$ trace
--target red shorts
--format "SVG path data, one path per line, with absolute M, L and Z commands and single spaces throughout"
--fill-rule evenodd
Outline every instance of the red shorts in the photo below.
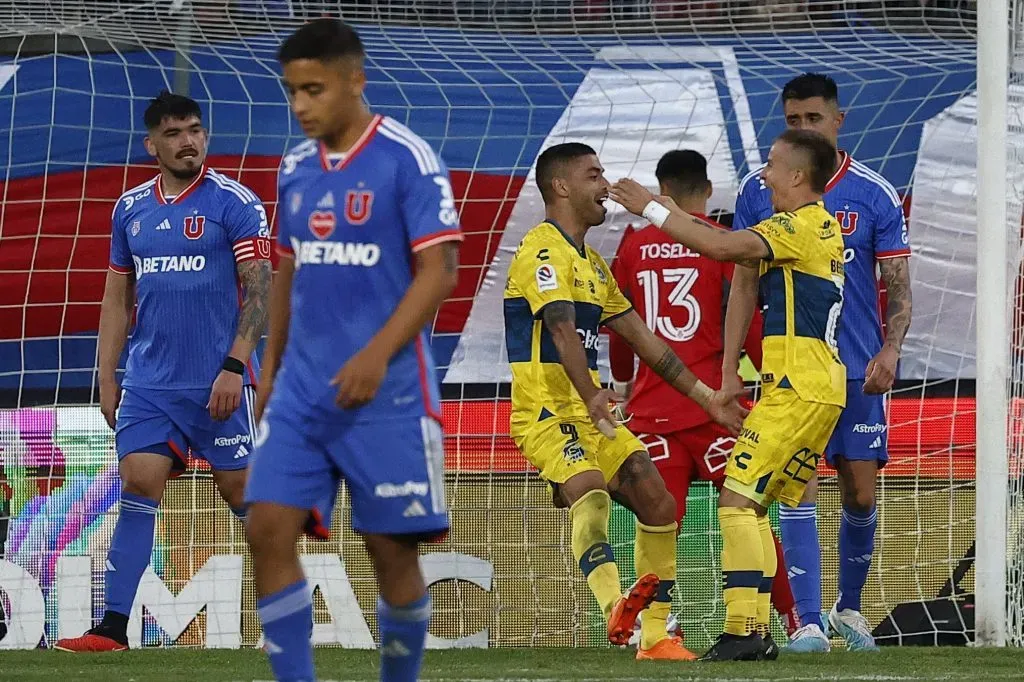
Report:
M 686 500 L 691 482 L 697 480 L 710 481 L 720 489 L 724 481 L 726 466 L 736 440 L 723 428 L 712 421 L 693 428 L 665 434 L 636 434 L 646 447 L 651 459 L 658 469 L 677 505 L 677 522 L 685 516 Z

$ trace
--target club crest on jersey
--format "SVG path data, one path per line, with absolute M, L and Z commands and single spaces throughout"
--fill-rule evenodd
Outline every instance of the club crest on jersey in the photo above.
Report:
M 194 240 L 201 238 L 204 232 L 206 216 L 196 215 L 194 216 L 186 216 L 184 219 L 184 234 L 187 239 Z
M 350 224 L 357 225 L 363 224 L 370 218 L 372 205 L 374 197 L 373 191 L 359 189 L 357 190 L 350 190 L 346 193 L 345 210 L 346 219 Z
M 131 228 L 131 232 L 132 236 L 137 236 L 139 233 L 141 228 L 140 221 L 133 221 Z
M 308 221 L 308 227 L 315 237 L 320 240 L 325 240 L 332 235 L 336 227 L 336 217 L 333 210 L 315 210 L 310 215 Z
M 843 211 L 836 211 L 835 216 L 841 227 L 841 232 L 844 236 L 852 234 L 857 230 L 857 225 L 859 218 L 859 212 L 855 211 L 841 210 Z
M 290 210 L 293 215 L 299 212 L 301 208 L 302 202 L 302 194 L 297 192 L 292 192 L 290 199 Z

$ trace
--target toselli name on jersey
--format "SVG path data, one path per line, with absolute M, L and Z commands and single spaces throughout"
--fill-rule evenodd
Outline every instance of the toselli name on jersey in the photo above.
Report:
M 145 274 L 168 272 L 196 272 L 201 271 L 205 268 L 206 260 L 205 255 L 181 256 L 137 257 L 133 257 L 135 268 L 136 276 L 140 277 Z
M 653 259 L 662 258 L 667 259 L 692 257 L 697 258 L 700 254 L 694 252 L 682 244 L 678 243 L 654 243 L 641 245 L 640 249 L 641 259 Z
M 381 255 L 381 248 L 378 244 L 369 243 L 302 241 L 292 237 L 291 242 L 297 267 L 308 264 L 372 267 L 377 264 Z

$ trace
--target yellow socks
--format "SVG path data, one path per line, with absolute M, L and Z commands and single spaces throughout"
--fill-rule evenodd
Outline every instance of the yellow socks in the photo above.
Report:
M 723 543 L 722 558 L 723 586 L 723 596 L 726 608 L 724 631 L 729 634 L 745 636 L 755 631 L 758 612 L 759 592 L 765 559 L 756 515 L 753 509 L 719 507 L 718 514 Z
M 667 637 L 666 622 L 670 611 L 676 575 L 676 536 L 677 526 L 675 522 L 661 526 L 648 526 L 637 521 L 635 543 L 635 568 L 638 577 L 651 573 L 655 574 L 659 579 L 658 593 L 651 605 L 643 612 L 641 624 L 641 648 L 650 649 L 659 641 Z
M 768 516 L 758 517 L 757 522 L 763 554 L 763 574 L 760 584 L 757 599 L 757 632 L 763 636 L 769 635 L 770 629 L 771 595 L 774 578 L 778 567 L 773 535 Z
M 611 502 L 609 494 L 603 490 L 594 490 L 587 493 L 573 504 L 570 509 L 572 551 L 606 619 L 614 605 L 621 595 L 621 590 L 618 570 L 611 547 L 608 541 L 608 526 L 610 515 Z

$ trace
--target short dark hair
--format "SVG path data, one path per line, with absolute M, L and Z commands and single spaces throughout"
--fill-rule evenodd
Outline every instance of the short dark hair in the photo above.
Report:
M 159 95 L 151 100 L 144 113 L 144 123 L 147 130 L 153 130 L 160 126 L 165 118 L 171 118 L 180 120 L 195 117 L 202 121 L 202 113 L 197 102 L 186 96 L 175 94 L 163 89 Z
M 321 18 L 309 22 L 299 28 L 281 43 L 278 53 L 278 61 L 283 64 L 302 59 L 311 59 L 325 61 L 349 57 L 363 57 L 365 53 L 363 44 L 357 32 L 349 25 L 341 20 L 329 18 Z
M 536 183 L 546 204 L 553 198 L 551 194 L 552 190 L 551 184 L 555 176 L 562 168 L 568 162 L 584 156 L 596 155 L 596 151 L 587 144 L 575 142 L 556 144 L 543 151 L 538 158 L 536 168 Z
M 804 155 L 811 185 L 813 191 L 819 194 L 824 194 L 826 186 L 835 169 L 837 151 L 830 141 L 818 132 L 804 129 L 788 129 L 776 139 L 788 144 L 799 151 Z
M 839 100 L 837 84 L 830 76 L 816 73 L 804 73 L 786 83 L 783 88 L 781 97 L 783 102 L 790 100 L 805 100 L 816 97 L 822 97 L 825 101 L 838 104 Z
M 706 191 L 709 181 L 707 173 L 707 159 L 699 152 L 687 149 L 669 151 L 662 156 L 657 165 L 655 173 L 658 182 L 667 187 L 673 192 L 682 195 L 691 195 Z

